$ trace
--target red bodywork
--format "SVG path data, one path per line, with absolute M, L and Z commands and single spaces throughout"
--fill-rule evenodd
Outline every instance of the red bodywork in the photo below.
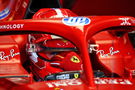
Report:
M 134 58 L 135 51 L 133 47 L 128 35 L 128 32 L 134 31 L 135 25 L 135 18 L 126 16 L 84 16 L 79 17 L 75 16 L 77 17 L 56 18 L 36 19 L 20 20 L 6 21 L 0 22 L 0 35 L 1 33 L 0 40 L 0 80 L 1 78 L 0 87 L 1 90 L 10 90 L 8 89 L 15 90 L 21 89 L 32 90 L 40 90 L 44 89 L 51 90 L 106 90 L 110 89 L 121 90 L 121 89 L 126 90 L 128 89 L 133 90 L 135 89 L 135 61 L 134 63 L 135 57 Z M 78 49 L 80 58 L 82 60 L 82 64 L 83 70 L 81 74 L 80 78 L 68 79 L 63 80 L 43 81 L 34 81 L 34 74 L 26 68 L 29 68 L 29 58 L 27 57 L 26 46 L 24 46 L 28 43 L 27 38 L 28 33 L 31 34 L 36 32 L 43 33 L 51 33 L 65 38 L 73 43 L 73 45 L 68 45 L 71 47 L 75 47 Z M 102 71 L 108 76 L 103 78 L 99 77 L 98 78 L 94 77 L 94 71 L 98 70 Z M 55 41 L 47 44 L 46 43 L 47 47 L 57 46 L 56 43 L 60 43 L 63 45 L 61 41 L 57 40 L 53 40 Z M 48 70 L 53 73 L 56 73 L 55 69 L 48 65 Z M 46 74 L 41 71 L 41 75 L 45 76 Z M 62 53 L 60 55 L 64 56 L 68 53 Z M 90 22 L 82 23 L 80 22 L 85 22 L 85 20 Z M 58 72 L 63 72 L 62 70 L 58 70 Z M 57 60 L 57 56 L 53 58 Z M 71 67 L 67 65 L 64 67 Z M 8 35 L 9 36 L 3 36 L 1 35 Z M 19 35 L 21 34 L 27 34 L 25 35 Z M 73 68 L 69 68 L 69 71 Z M 114 78 L 113 75 L 117 75 Z M 68 23 L 65 21 L 69 20 Z M 76 22 L 71 23 L 75 20 Z M 69 64 L 72 62 L 68 62 Z M 20 34 L 16 35 L 13 34 Z M 64 61 L 65 59 L 61 60 Z
M 114 16 L 110 17 L 108 16 L 100 17 L 96 16 L 98 17 L 88 17 L 91 21 L 91 23 L 82 27 L 84 27 L 84 29 L 79 29 L 80 27 L 76 25 L 77 26 L 68 26 L 62 23 L 61 21 L 62 19 L 61 18 L 57 19 L 52 19 L 42 20 L 21 20 L 6 22 L 2 22 L 1 25 L 11 25 L 21 23 L 25 24 L 24 25 L 21 29 L 1 29 L 1 33 L 4 34 L 6 34 L 3 32 L 16 31 L 21 31 L 22 33 L 28 31 L 32 31 L 47 32 L 56 34 L 64 37 L 73 42 L 77 47 L 81 53 L 80 53 L 81 58 L 83 61 L 84 75 L 80 79 L 66 80 L 56 81 L 48 81 L 38 82 L 33 84 L 29 84 L 27 83 L 21 86 L 17 84 L 14 88 L 29 88 L 33 89 L 48 88 L 53 89 L 58 87 L 63 89 L 77 89 L 77 88 L 81 90 L 84 89 L 84 90 L 90 88 L 88 89 L 104 88 L 104 86 L 108 88 L 112 88 L 112 87 L 120 89 L 125 87 L 131 89 L 133 88 L 134 90 L 134 78 L 132 77 L 133 75 L 131 71 L 134 67 L 133 59 L 130 59 L 131 63 L 127 63 L 129 64 L 128 67 L 124 66 L 118 70 L 116 71 L 120 71 L 118 73 L 122 75 L 121 71 L 127 69 L 128 71 L 126 75 L 130 75 L 126 77 L 124 72 L 123 77 L 117 78 L 102 78 L 95 81 L 97 84 L 94 83 L 93 72 L 91 64 L 92 59 L 89 58 L 89 56 L 87 46 L 88 48 L 87 43 L 89 39 L 93 35 L 98 32 L 110 27 L 119 26 L 125 27 L 125 28 L 129 26 L 134 26 L 134 23 L 132 23 L 133 17 L 118 16 Z M 131 25 L 120 25 L 123 21 L 118 18 L 129 18 L 129 23 L 130 21 Z M 126 58 L 124 61 L 124 58 L 122 63 L 126 63 Z M 119 62 L 116 62 L 118 67 L 120 67 L 122 66 L 119 66 Z M 122 31 L 127 31 L 125 32 L 131 31 L 123 29 Z M 100 59 L 99 62 L 103 62 L 104 60 Z M 20 62 L 19 67 L 23 68 Z M 111 69 L 109 67 L 109 65 L 107 65 L 109 70 L 111 71 Z M 55 23 L 51 22 L 55 20 L 56 21 Z M 55 27 L 49 27 L 53 25 Z M 69 36 L 74 36 L 74 38 L 73 38 Z M 3 68 L 3 72 L 1 73 L 5 73 Z M 29 80 L 31 80 L 31 77 L 29 77 Z M 18 72 L 21 76 L 22 74 Z M 58 84 L 60 82 L 63 84 Z M 70 33 L 71 34 L 66 34 L 66 33 Z M 15 64 L 11 65 L 14 66 L 14 65 Z M 27 72 L 26 75 L 28 74 L 29 75 Z M 15 82 L 13 81 L 12 81 L 13 83 Z M 98 23 L 95 22 L 100 22 Z M 75 28 L 72 27 L 77 27 Z M 30 29 L 33 28 L 32 30 Z M 77 80 L 77 84 L 76 81 L 76 80 Z M 77 85 L 78 87 L 75 86 Z

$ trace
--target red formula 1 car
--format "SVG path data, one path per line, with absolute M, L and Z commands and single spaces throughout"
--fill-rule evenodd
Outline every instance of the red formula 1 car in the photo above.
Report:
M 53 8 L 47 8 L 41 9 L 35 13 L 33 12 L 37 10 L 33 8 L 35 1 L 29 2 L 26 0 L 15 2 L 15 0 L 8 0 L 6 1 L 2 0 L 0 4 L 3 5 L 0 12 L 0 50 L 0 90 L 16 90 L 20 89 L 33 90 L 89 90 L 105 90 L 112 89 L 119 90 L 123 89 L 124 90 L 128 89 L 133 90 L 135 89 L 135 52 L 134 48 L 135 48 L 134 38 L 135 32 L 135 18 L 127 16 L 78 16 L 71 11 L 67 9 Z M 57 7 L 63 3 L 62 2 L 54 2 L 58 4 L 51 4 Z M 31 17 L 31 19 L 22 19 L 24 16 L 27 18 Z M 23 11 L 21 15 L 19 10 Z M 27 15 L 25 16 L 25 11 L 27 11 Z M 16 19 L 20 19 L 22 20 L 14 20 Z M 28 10 L 25 9 L 28 7 Z

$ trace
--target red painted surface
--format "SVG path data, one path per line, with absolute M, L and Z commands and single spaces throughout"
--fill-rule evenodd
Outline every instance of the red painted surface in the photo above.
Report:
M 129 26 L 134 26 L 135 24 L 131 21 L 135 19 L 133 17 L 117 16 L 108 17 L 110 16 L 105 16 L 103 17 L 88 17 L 91 21 L 91 23 L 87 25 L 84 26 L 84 29 L 78 29 L 78 26 L 68 26 L 62 23 L 61 20 L 62 20 L 61 18 L 42 20 L 20 20 L 8 22 L 4 22 L 0 23 L 1 27 L 3 25 L 7 25 L 7 24 L 11 25 L 20 23 L 24 24 L 22 28 L 18 29 L 3 29 L 2 28 L 1 33 L 5 34 L 2 32 L 6 30 L 7 32 L 12 30 L 13 31 L 22 31 L 24 32 L 28 30 L 31 31 L 40 31 L 44 32 L 53 33 L 64 37 L 73 42 L 75 42 L 74 43 L 80 51 L 81 52 L 80 54 L 81 58 L 83 61 L 83 67 L 85 72 L 84 72 L 85 78 L 83 77 L 81 80 L 82 80 L 85 85 L 80 85 L 78 86 L 82 89 L 86 89 L 88 84 L 90 90 L 93 86 L 96 87 L 96 86 L 94 83 L 93 72 L 92 74 L 91 60 L 89 57 L 87 46 L 87 42 L 85 42 L 95 34 L 100 31 L 102 31 L 106 28 L 118 26 L 126 27 Z M 126 88 L 128 88 L 132 90 L 133 87 L 134 89 L 134 81 L 131 81 L 134 79 L 127 78 L 128 81 L 127 82 L 124 80 L 123 82 L 118 80 L 121 78 L 117 78 L 119 79 L 116 79 L 118 83 L 117 84 L 119 85 L 112 85 L 117 87 L 114 88 L 121 88 L 126 87 L 120 84 L 122 83 L 130 83 L 128 84 L 127 84 Z M 123 23 L 123 20 L 118 19 L 120 18 L 129 18 L 128 22 L 130 22 L 130 25 L 121 25 L 119 24 Z M 33 84 L 29 85 L 25 85 L 21 87 L 28 88 L 32 88 L 33 86 Z M 36 87 L 39 88 L 47 88 L 43 85 L 42 87 L 42 84 L 46 82 L 39 82 L 37 84 L 41 84 L 40 87 Z M 116 31 L 122 31 L 127 32 L 130 30 L 125 29 L 119 30 L 119 29 Z M 118 39 L 119 40 L 123 40 L 122 38 L 126 37 L 126 33 L 124 36 Z M 116 43 L 116 48 L 119 49 L 122 47 L 117 46 L 119 44 L 117 44 Z M 72 90 L 73 89 L 78 88 L 71 85 Z M 126 67 L 122 66 L 123 67 L 118 69 L 120 70 Z M 99 87 L 104 88 L 104 84 Z M 66 88 L 66 86 L 63 86 L 59 88 Z M 68 86 L 68 89 L 70 89 L 70 85 L 66 85 Z M 118 67 L 121 67 L 121 65 L 117 64 Z M 100 60 L 100 62 L 103 62 L 105 60 Z M 110 85 L 108 84 L 106 86 L 110 87 Z M 51 22 L 55 20 L 57 22 Z M 69 36 L 74 36 L 74 38 L 73 38 Z M 75 28 L 73 30 L 73 27 L 77 27 Z M 86 77 L 87 81 L 85 81 L 85 79 Z M 66 34 L 66 33 L 70 33 L 71 34 Z M 18 86 L 15 88 L 19 88 Z M 130 50 L 133 52 L 135 51 Z M 124 43 L 125 45 L 127 44 L 125 43 Z M 124 52 L 125 51 L 121 52 L 124 53 Z M 55 27 L 50 27 L 53 26 Z M 53 89 L 55 88 L 54 86 Z M 105 82 L 107 83 L 109 82 Z M 36 86 L 36 82 L 35 84 Z M 34 29 L 31 29 L 32 28 Z M 86 83 L 87 82 L 89 83 Z
M 28 4 L 28 0 L 22 1 L 18 2 L 13 3 L 15 4 L 11 4 L 10 12 L 9 16 L 2 19 L 2 22 L 0 22 L 0 34 L 3 35 L 8 33 L 8 36 L 0 36 L 0 80 L 1 78 L 0 85 L 0 89 L 17 90 L 17 89 L 38 90 L 46 89 L 49 90 L 106 90 L 110 89 L 121 90 L 135 90 L 135 67 L 134 56 L 135 52 L 130 40 L 129 41 L 128 32 L 134 31 L 135 23 L 135 18 L 126 16 L 84 16 L 78 17 L 73 13 L 68 10 L 67 9 L 68 13 L 62 12 L 63 13 L 68 14 L 76 17 L 67 18 L 64 22 L 64 18 L 58 17 L 60 18 L 48 18 L 52 14 L 57 14 L 56 12 L 48 13 L 47 18 L 43 18 L 47 15 L 43 14 L 47 10 L 42 9 L 33 16 L 33 19 L 23 20 L 12 20 L 15 19 L 23 19 Z M 39 61 L 33 64 L 29 64 L 29 58 L 27 58 L 28 54 L 26 51 L 26 47 L 25 44 L 28 43 L 28 35 L 20 35 L 20 31 L 22 34 L 26 33 L 26 32 L 30 34 L 35 32 L 46 33 L 50 33 L 58 35 L 67 39 L 73 43 L 67 42 L 62 42 L 62 40 L 51 40 L 43 46 L 52 47 L 72 48 L 76 47 L 80 53 L 68 52 L 64 52 L 55 56 L 53 59 L 56 60 L 55 63 L 57 62 L 61 64 L 61 66 L 58 66 L 64 69 L 55 68 L 49 63 L 39 59 Z M 38 73 L 43 79 L 47 75 L 61 72 L 66 71 L 82 69 L 83 67 L 83 73 L 81 73 L 81 77 L 77 79 L 56 80 L 50 81 L 35 81 L 34 78 Z M 79 15 L 87 15 L 91 14 L 89 10 L 93 8 L 88 8 L 85 6 L 94 6 L 95 0 L 93 3 L 83 2 L 80 0 L 78 0 L 71 9 Z M 112 14 L 104 9 L 108 4 L 104 3 L 99 3 L 98 7 L 103 7 L 101 8 L 95 7 L 93 14 L 97 14 L 102 12 L 102 15 Z M 93 74 L 95 70 L 100 70 L 104 71 L 105 75 L 111 76 L 113 72 L 118 76 L 115 77 L 94 78 L 94 74 Z M 67 60 L 73 55 L 80 59 L 80 63 L 75 64 Z M 40 38 L 33 43 L 38 43 L 45 40 L 52 39 L 50 36 L 45 35 L 45 38 Z M 91 52 L 95 53 L 90 54 L 88 49 L 90 44 L 99 45 Z M 3 2 L 5 1 L 1 2 L 3 6 L 0 10 L 4 9 L 11 1 Z M 117 36 L 117 32 L 123 32 L 122 36 Z M 120 7 L 125 8 L 125 0 Z M 81 24 L 87 19 L 90 23 Z M 15 34 L 19 32 L 19 35 L 10 36 L 10 34 Z M 48 68 L 41 69 L 43 65 Z M 123 15 L 128 12 L 124 11 Z M 112 5 L 115 4 L 112 0 Z M 129 13 L 127 14 L 133 16 L 133 12 L 132 15 Z M 102 9 L 104 11 L 98 11 Z M 62 46 L 58 46 L 59 43 Z M 83 64 L 81 68 L 80 67 L 81 64 Z M 116 4 L 117 8 L 119 5 Z M 106 10 L 111 9 L 110 7 Z M 128 10 L 130 7 L 128 5 Z M 122 14 L 116 13 L 118 15 Z M 103 13 L 107 12 L 108 14 Z

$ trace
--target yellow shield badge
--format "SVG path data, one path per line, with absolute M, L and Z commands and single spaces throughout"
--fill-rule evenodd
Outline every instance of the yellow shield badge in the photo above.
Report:
M 79 63 L 81 61 L 75 56 L 74 55 L 71 59 L 71 61 L 75 63 Z
M 77 73 L 75 73 L 74 76 L 74 78 L 79 78 L 79 74 Z

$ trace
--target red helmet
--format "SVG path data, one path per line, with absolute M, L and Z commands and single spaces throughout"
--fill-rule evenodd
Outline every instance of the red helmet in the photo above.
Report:
M 55 52 L 70 51 L 77 51 L 76 47 L 69 41 L 64 39 L 60 37 L 57 37 L 53 35 L 52 37 L 52 35 L 44 34 L 31 34 L 31 36 L 30 34 L 28 38 L 29 38 L 28 42 L 29 40 L 29 43 L 27 48 L 28 52 L 38 52 L 40 56 L 41 54 L 41 56 L 46 58 L 49 59 L 51 58 L 49 56 L 47 57 L 45 53 L 46 52 L 47 53 L 52 52 L 50 53 Z M 42 52 L 43 50 L 44 52 Z
M 58 67 L 63 69 L 64 70 L 68 71 L 77 70 L 81 70 L 81 66 L 82 62 L 81 59 L 77 53 L 77 50 L 75 46 L 69 41 L 59 37 L 60 38 L 52 38 L 49 36 L 45 36 L 49 34 L 41 35 L 42 36 L 44 37 L 40 37 L 40 35 L 39 36 L 35 34 L 31 35 L 29 35 L 30 41 L 29 39 L 30 43 L 29 45 L 28 43 L 28 50 L 30 57 L 31 60 L 36 63 L 40 61 L 38 60 L 42 60 L 46 62 L 50 62 L 51 65 L 55 67 L 57 66 Z
M 34 14 L 33 19 L 38 19 L 51 18 L 57 18 L 68 17 L 72 17 L 70 16 L 74 17 L 72 16 L 78 16 L 76 14 L 72 12 L 68 9 L 58 8 L 49 8 L 45 9 L 41 9 L 36 13 Z
M 75 48 L 75 46 L 72 43 L 69 42 L 70 41 L 64 40 L 61 38 L 57 36 L 54 36 L 54 35 L 49 35 L 49 34 L 38 34 L 38 35 L 37 34 L 31 34 L 31 37 L 35 39 L 32 40 L 32 43 L 39 43 L 39 42 L 42 42 L 43 44 L 41 45 L 45 47 L 48 47 L 50 51 L 50 47 L 51 47 L 51 50 L 53 49 L 53 52 L 55 50 L 57 51 L 58 50 L 59 51 L 59 50 L 63 50 L 64 47 L 64 50 L 69 50 L 70 48 Z M 78 16 L 69 10 L 67 9 L 62 9 L 62 8 L 44 8 L 44 9 L 41 9 L 37 13 L 34 14 L 33 19 L 45 19 L 45 18 L 63 18 L 63 17 Z M 45 42 L 43 43 L 43 41 Z M 59 47 L 59 50 L 58 50 Z M 56 39 L 56 38 L 58 38 Z M 57 48 L 57 50 L 56 49 Z M 30 41 L 30 40 L 29 41 Z M 46 48 L 47 49 L 47 48 Z M 55 49 L 54 49 L 55 48 Z M 40 50 L 41 50 L 41 49 Z

